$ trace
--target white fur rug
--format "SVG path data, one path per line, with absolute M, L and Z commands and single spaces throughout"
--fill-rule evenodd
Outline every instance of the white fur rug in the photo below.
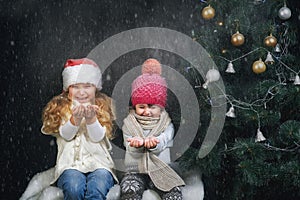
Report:
M 31 180 L 28 185 L 25 191 L 21 196 L 20 200 L 63 200 L 63 194 L 61 190 L 56 187 L 50 186 L 50 183 L 53 178 L 54 174 L 54 168 L 50 168 L 49 170 L 36 174 Z M 204 197 L 204 189 L 200 172 L 193 171 L 183 176 L 184 180 L 185 180 L 186 186 L 182 188 L 183 200 L 202 200 Z M 120 185 L 116 185 L 112 187 L 107 195 L 107 200 L 119 200 L 120 194 Z M 143 200 L 161 200 L 157 193 L 151 190 L 146 190 L 143 195 Z

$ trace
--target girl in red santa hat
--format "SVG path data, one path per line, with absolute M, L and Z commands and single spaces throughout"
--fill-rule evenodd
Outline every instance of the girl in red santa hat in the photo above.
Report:
M 81 59 L 71 59 L 67 60 L 62 73 L 63 79 L 63 93 L 53 98 L 46 106 L 43 111 L 43 123 L 42 132 L 47 135 L 52 135 L 56 137 L 58 151 L 54 175 L 54 179 L 51 183 L 56 185 L 63 190 L 64 199 L 106 199 L 106 195 L 117 180 L 114 170 L 114 163 L 110 155 L 111 145 L 109 141 L 112 137 L 112 122 L 114 118 L 113 112 L 111 107 L 112 103 L 111 99 L 100 91 L 102 86 L 101 77 L 101 71 L 95 62 L 87 58 Z
M 170 118 L 165 108 L 167 97 L 167 85 L 165 79 L 161 77 L 161 64 L 155 59 L 152 58 L 145 61 L 142 66 L 142 75 L 136 78 L 132 84 L 131 101 L 133 108 L 124 120 L 124 124 L 122 128 L 124 141 L 124 146 L 126 147 L 125 164 L 127 172 L 122 179 L 120 184 L 121 190 L 121 200 L 141 200 L 145 190 L 152 189 L 156 191 L 163 200 L 182 200 L 181 186 L 186 185 L 181 178 L 168 164 L 170 164 L 170 148 L 173 144 L 174 128 Z

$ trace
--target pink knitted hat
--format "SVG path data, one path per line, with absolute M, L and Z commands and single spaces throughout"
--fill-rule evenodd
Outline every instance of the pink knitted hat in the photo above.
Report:
M 102 88 L 102 76 L 101 71 L 97 64 L 92 60 L 87 58 L 83 58 L 79 59 L 68 59 L 64 65 L 64 69 L 62 73 L 63 81 L 63 91 L 67 91 L 69 86 L 78 83 L 90 83 L 96 86 L 97 89 L 101 90 Z
M 142 68 L 142 75 L 141 75 L 134 80 L 132 84 L 131 101 L 133 106 L 137 105 L 138 104 L 155 104 L 160 106 L 164 108 L 166 104 L 167 94 L 167 85 L 165 79 L 161 77 L 161 64 L 155 59 L 150 58 L 152 59 L 148 59 L 143 63 Z

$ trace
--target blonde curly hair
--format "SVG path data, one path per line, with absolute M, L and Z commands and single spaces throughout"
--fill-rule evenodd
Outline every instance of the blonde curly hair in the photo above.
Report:
M 43 110 L 42 116 L 43 126 L 42 131 L 47 134 L 55 134 L 59 132 L 59 128 L 64 120 L 66 123 L 71 115 L 71 109 L 72 101 L 68 97 L 68 92 L 63 92 L 63 93 L 52 98 L 47 104 Z M 101 125 L 106 127 L 106 135 L 109 139 L 113 139 L 113 120 L 115 120 L 114 109 L 113 103 L 111 98 L 97 90 L 95 97 L 95 105 L 99 106 L 99 111 L 101 111 L 97 113 L 97 118 Z

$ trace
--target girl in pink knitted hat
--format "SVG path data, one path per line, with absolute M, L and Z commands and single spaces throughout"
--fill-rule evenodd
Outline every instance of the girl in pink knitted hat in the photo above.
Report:
M 43 113 L 43 123 L 42 132 L 47 135 L 52 135 L 56 137 L 57 141 L 58 151 L 54 175 L 53 184 L 56 183 L 58 187 L 63 189 L 64 199 L 106 199 L 106 195 L 117 179 L 114 173 L 114 163 L 109 152 L 111 145 L 108 139 L 112 138 L 112 121 L 114 117 L 111 107 L 111 99 L 101 92 L 101 71 L 95 62 L 87 58 L 82 59 L 68 59 L 62 74 L 63 78 L 63 93 L 53 98 L 45 107 Z
M 124 124 L 122 128 L 124 141 L 124 146 L 126 147 L 125 164 L 127 172 L 122 179 L 121 184 L 121 200 L 138 200 L 142 199 L 143 192 L 147 189 L 152 189 L 156 191 L 163 200 L 182 199 L 181 186 L 186 185 L 181 178 L 168 164 L 170 164 L 170 148 L 173 144 L 174 128 L 170 118 L 165 108 L 167 97 L 167 85 L 165 79 L 161 77 L 161 64 L 155 59 L 147 59 L 142 66 L 142 75 L 136 78 L 132 84 L 131 102 L 134 109 L 130 110 L 129 114 L 124 120 Z

